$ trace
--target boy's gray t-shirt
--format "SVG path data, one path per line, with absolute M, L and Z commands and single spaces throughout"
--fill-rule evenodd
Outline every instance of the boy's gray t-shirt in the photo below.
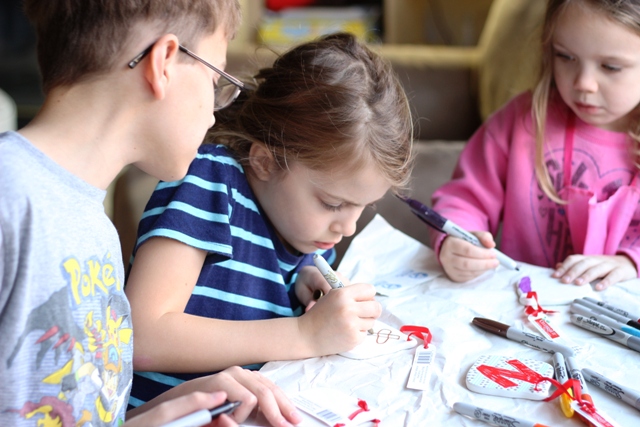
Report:
M 63 425 L 118 425 L 123 421 L 131 383 L 133 338 L 129 305 L 123 291 L 124 274 L 117 232 L 104 212 L 103 203 L 106 192 L 92 186 L 58 165 L 16 132 L 8 132 L 0 135 L 0 426 L 34 426 L 48 418 L 59 419 Z

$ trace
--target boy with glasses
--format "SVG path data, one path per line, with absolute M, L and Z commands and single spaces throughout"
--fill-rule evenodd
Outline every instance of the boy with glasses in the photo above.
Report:
M 38 57 L 46 99 L 38 115 L 22 130 L 0 134 L 0 335 L 4 341 L 0 351 L 0 425 L 29 426 L 51 423 L 62 425 L 121 425 L 125 420 L 125 410 L 132 380 L 133 334 L 129 304 L 123 292 L 124 275 L 117 233 L 102 209 L 106 189 L 124 166 L 131 164 L 160 179 L 169 181 L 183 177 L 205 134 L 214 121 L 213 110 L 233 101 L 241 86 L 223 71 L 227 47 L 240 22 L 238 0 L 117 0 L 105 1 L 71 0 L 25 1 L 25 9 L 38 34 Z M 257 403 L 272 425 L 289 425 L 300 420 L 293 406 L 278 388 L 259 374 L 233 367 L 223 373 L 180 384 L 157 399 L 127 414 L 127 425 L 154 426 L 223 402 L 226 397 L 244 402 L 232 415 L 238 421 L 245 419 Z M 222 77 L 232 82 L 232 89 L 213 89 Z M 237 425 L 231 418 L 223 416 L 216 420 L 217 426 Z
M 216 72 L 220 76 L 224 78 L 221 83 L 217 78 L 214 82 L 214 111 L 222 109 L 231 104 L 238 96 L 241 90 L 244 89 L 244 83 L 227 73 L 211 64 L 183 46 L 179 44 L 178 49 L 206 66 Z M 132 69 L 152 50 L 153 44 L 146 49 L 129 62 L 128 66 Z

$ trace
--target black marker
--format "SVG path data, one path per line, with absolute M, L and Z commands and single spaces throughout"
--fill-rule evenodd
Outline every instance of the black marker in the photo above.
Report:
M 621 315 L 617 313 L 602 307 L 597 304 L 585 299 L 574 299 L 572 306 L 575 304 L 581 305 L 588 308 L 597 313 L 606 315 L 612 318 L 621 323 L 632 327 L 640 330 L 640 323 L 627 317 Z
M 168 423 L 160 427 L 197 427 L 205 425 L 209 423 L 214 419 L 223 414 L 231 414 L 242 402 L 239 401 L 233 402 L 226 401 L 226 402 L 210 410 L 204 409 L 193 413 Z
M 589 297 L 584 297 L 584 300 L 588 301 L 597 305 L 620 315 L 630 320 L 634 320 L 635 321 L 640 322 L 640 318 L 632 314 L 625 310 L 608 304 Z

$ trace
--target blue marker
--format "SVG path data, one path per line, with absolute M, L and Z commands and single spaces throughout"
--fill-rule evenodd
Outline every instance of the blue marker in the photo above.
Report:
M 634 336 L 640 337 L 640 330 L 629 326 L 618 321 L 602 313 L 597 313 L 587 307 L 583 305 L 574 303 L 570 307 L 570 312 L 584 316 L 601 323 L 610 327 L 615 328 Z
M 633 350 L 640 352 L 640 338 L 633 336 L 618 329 L 610 327 L 601 323 L 584 316 L 575 314 L 570 315 L 571 322 L 578 326 L 590 331 L 594 332 L 606 338 L 624 345 Z

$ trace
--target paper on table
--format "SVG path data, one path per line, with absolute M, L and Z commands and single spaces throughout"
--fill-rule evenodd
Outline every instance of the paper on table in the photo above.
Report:
M 424 248 L 424 252 L 415 250 L 419 257 L 424 253 L 431 254 L 432 259 L 419 261 L 428 263 L 429 280 L 404 287 L 393 297 L 377 297 L 384 308 L 380 320 L 397 328 L 407 324 L 429 327 L 438 350 L 432 365 L 429 386 L 423 391 L 408 389 L 406 385 L 415 350 L 411 349 L 363 361 L 335 355 L 290 361 L 269 362 L 259 371 L 280 386 L 290 398 L 302 391 L 319 387 L 338 389 L 352 397 L 365 399 L 370 406 L 377 409 L 382 426 L 404 427 L 461 425 L 462 418 L 450 408 L 454 401 L 467 401 L 502 412 L 518 414 L 525 418 L 536 419 L 542 424 L 563 427 L 573 427 L 577 421 L 565 417 L 557 406 L 526 399 L 507 399 L 471 392 L 465 385 L 465 375 L 480 355 L 492 353 L 521 359 L 551 360 L 549 355 L 491 334 L 480 333 L 469 324 L 475 316 L 488 317 L 509 324 L 516 323 L 522 318 L 523 306 L 519 304 L 512 282 L 517 272 L 499 267 L 477 279 L 463 284 L 451 282 L 441 271 L 431 250 Z M 374 279 L 387 275 L 393 280 L 392 271 L 387 274 L 387 263 L 392 264 L 400 271 L 409 270 L 418 271 L 416 260 L 405 254 L 414 243 L 413 239 L 401 234 L 397 242 L 387 222 L 375 220 L 381 227 L 362 230 L 351 243 L 359 250 L 348 250 L 342 263 L 350 272 L 363 257 L 376 260 L 368 276 Z M 590 367 L 611 379 L 632 384 L 640 383 L 640 370 L 619 368 L 637 366 L 637 353 L 571 324 L 568 317 L 568 305 L 554 307 L 560 328 L 566 327 L 568 337 L 580 343 L 589 357 L 583 366 Z M 640 278 L 611 287 L 596 294 L 610 304 L 631 310 L 640 305 Z M 610 413 L 614 413 L 620 425 L 635 425 L 638 411 L 602 393 L 597 400 L 598 406 Z M 303 421 L 298 427 L 324 427 L 320 421 L 303 412 Z M 245 426 L 268 425 L 243 422 Z M 359 239 L 368 239 L 366 244 L 359 243 Z M 594 396 L 601 391 L 592 389 Z M 362 281 L 376 284 L 371 279 Z
M 319 387 L 305 390 L 291 397 L 292 402 L 301 410 L 307 413 L 327 425 L 331 426 L 341 424 L 345 426 L 355 426 L 365 423 L 369 424 L 371 420 L 375 419 L 379 416 L 374 408 L 370 408 L 366 401 L 350 396 L 339 390 L 335 389 Z
M 416 339 L 408 336 L 397 329 L 382 322 L 376 320 L 373 328 L 374 334 L 368 334 L 363 342 L 350 351 L 339 353 L 342 356 L 354 359 L 367 359 L 389 354 L 415 347 L 418 343 Z
M 339 267 L 340 272 L 350 278 L 351 283 L 372 283 L 376 288 L 377 292 L 383 295 L 390 296 L 411 287 L 423 284 L 443 274 L 443 270 L 439 265 L 431 249 L 394 228 L 380 215 L 376 215 L 351 243 Z

